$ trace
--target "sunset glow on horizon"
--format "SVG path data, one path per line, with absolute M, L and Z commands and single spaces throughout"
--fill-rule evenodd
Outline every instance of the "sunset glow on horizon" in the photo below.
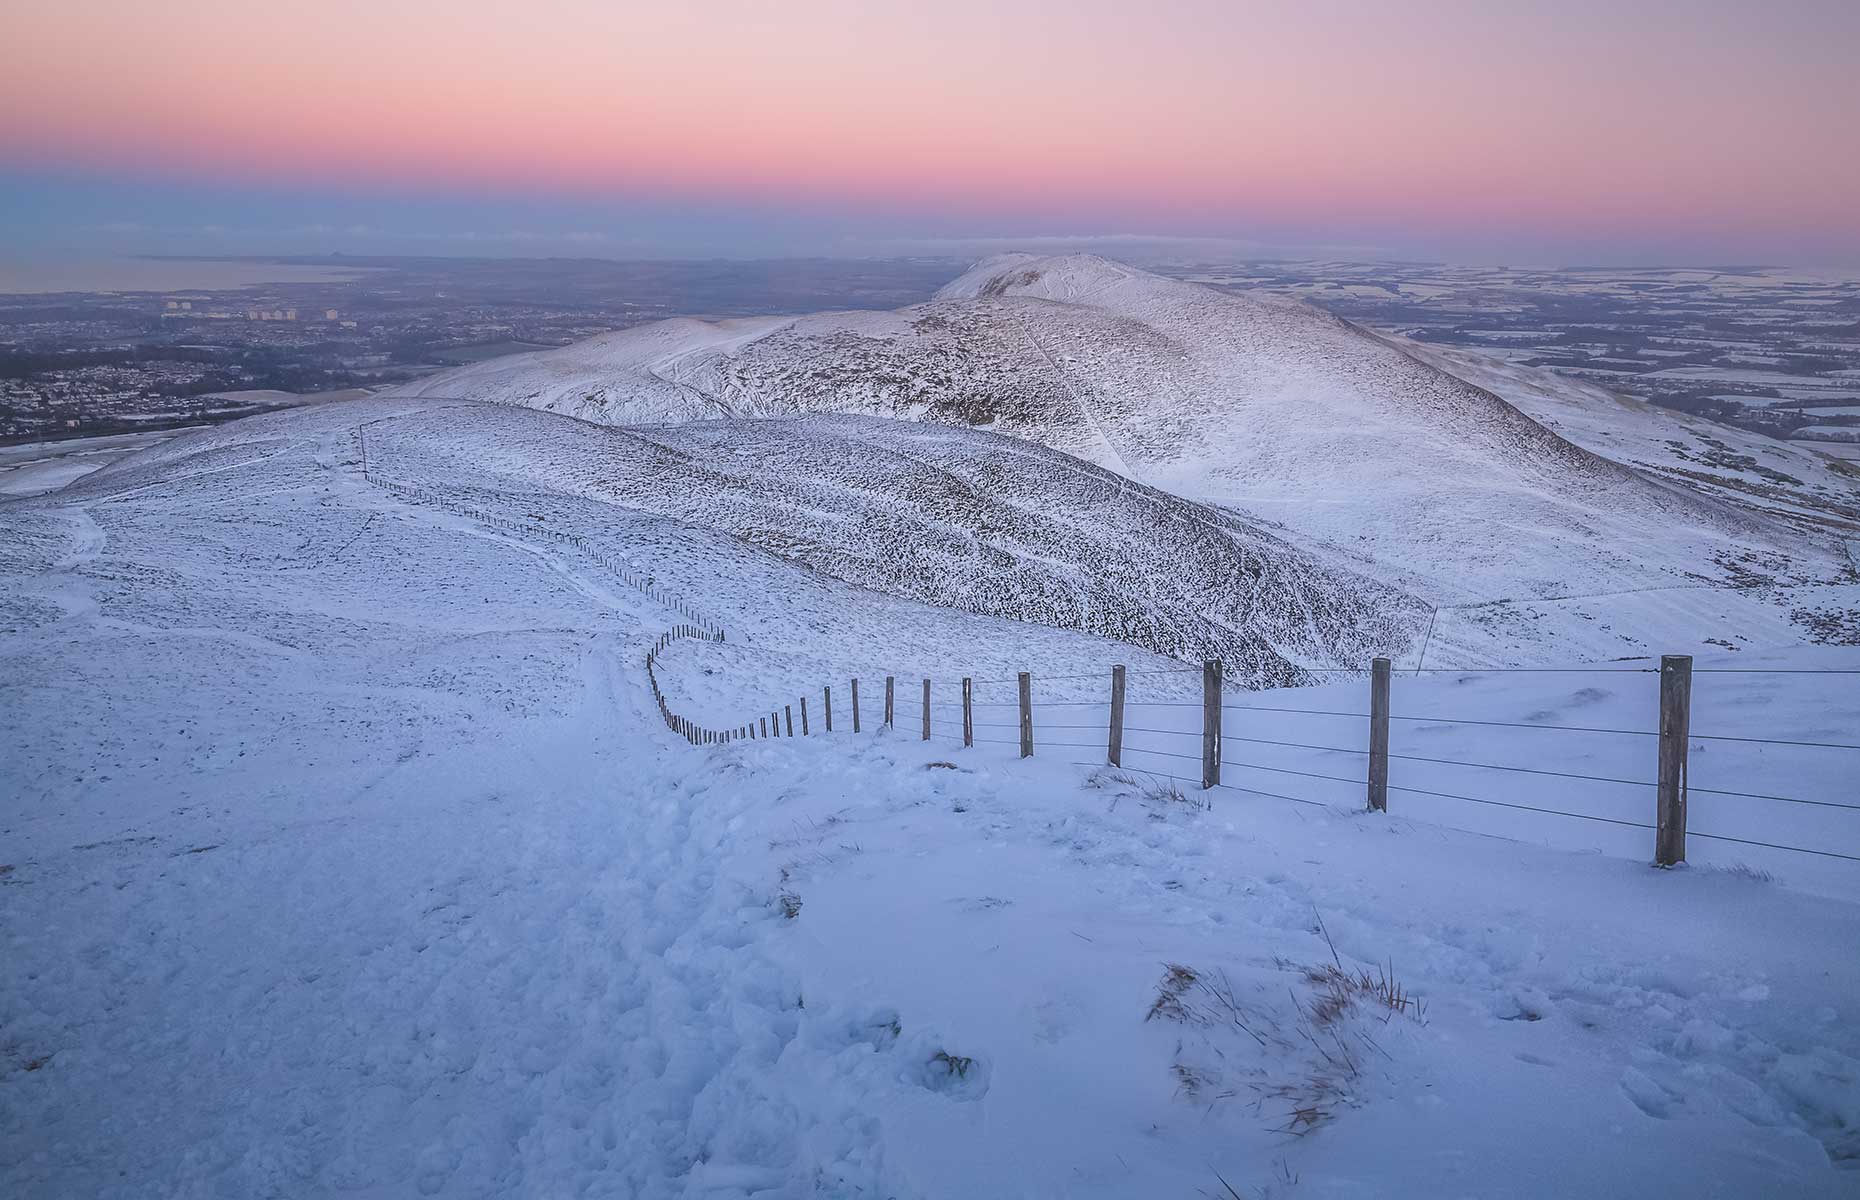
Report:
M 928 219 L 980 232 L 1113 230 L 1242 237 L 1285 228 L 1340 238 L 1477 236 L 1605 246 L 1654 235 L 1754 258 L 1860 259 L 1860 153 L 1855 147 L 1860 6 L 1836 3 L 1481 4 L 1450 0 L 1411 4 L 1060 3 L 899 5 L 858 3 L 647 5 L 545 0 L 517 9 L 480 3 L 337 3 L 288 9 L 205 0 L 183 8 L 84 0 L 9 14 L 0 72 L 0 171 L 226 189 L 380 190 L 592 206 L 615 202 L 881 214 L 907 233 Z

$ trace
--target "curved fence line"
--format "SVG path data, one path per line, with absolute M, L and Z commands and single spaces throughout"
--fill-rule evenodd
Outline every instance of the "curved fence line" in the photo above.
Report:
M 1221 664 L 1132 672 L 1114 666 L 1103 698 L 1041 700 L 1038 708 L 1067 710 L 1062 720 L 1038 728 L 1063 733 L 1104 730 L 1106 741 L 1043 740 L 1041 744 L 1064 752 L 1106 746 L 1103 764 L 1067 757 L 1078 765 L 1115 767 L 1194 784 L 1192 776 L 1125 766 L 1126 755 L 1201 763 L 1200 786 L 1334 808 L 1335 802 L 1222 781 L 1221 767 L 1365 788 L 1368 808 L 1385 812 L 1392 792 L 1652 831 L 1657 865 L 1684 862 L 1687 791 L 1860 812 L 1860 803 L 1707 787 L 1687 788 L 1686 751 L 1693 740 L 1860 751 L 1860 743 L 1696 733 L 1690 731 L 1691 659 L 1668 655 L 1658 668 L 1614 667 L 1429 669 L 1429 674 L 1658 674 L 1661 679 L 1660 719 L 1652 730 L 1507 721 L 1484 717 L 1390 712 L 1390 662 L 1379 658 L 1367 668 L 1310 669 L 1320 673 L 1368 675 L 1368 712 L 1226 702 Z M 624 583 L 687 619 L 659 633 L 645 655 L 646 674 L 655 705 L 668 729 L 695 745 L 726 744 L 737 740 L 802 736 L 835 731 L 833 688 L 821 687 L 817 722 L 805 696 L 727 729 L 702 725 L 672 710 L 657 674 L 666 651 L 680 641 L 724 642 L 724 626 L 579 535 L 475 509 L 427 488 L 379 477 L 368 464 L 365 428 L 358 427 L 365 480 L 405 500 L 427 504 L 516 535 L 537 537 L 579 549 Z M 1599 734 L 1657 739 L 1655 779 L 1640 779 L 1391 751 L 1390 723 L 1532 730 L 1554 735 Z M 1023 671 L 1012 678 L 907 680 L 908 707 L 920 709 L 921 740 L 1014 746 L 1027 758 L 1036 751 L 1032 674 Z M 1640 821 L 1389 782 L 1391 760 L 1654 790 L 1652 821 Z M 1368 758 L 1363 777 L 1236 760 L 1223 753 L 1222 714 L 1256 713 L 1365 721 L 1369 735 L 1363 747 L 1234 735 L 1235 742 Z M 1162 712 L 1200 709 L 1199 731 L 1125 724 L 1127 678 L 1196 675 L 1203 676 L 1202 701 L 1149 701 L 1134 707 Z M 851 732 L 894 728 L 899 698 L 896 676 L 885 676 L 882 721 L 864 719 L 859 679 L 850 680 Z M 1694 837 L 1856 862 L 1860 854 L 1691 830 Z M 1850 675 L 1852 669 L 1705 669 L 1697 674 Z M 1200 753 L 1125 742 L 1125 735 L 1198 740 Z M 1015 686 L 1015 700 L 976 700 L 974 690 L 986 686 Z M 1041 683 L 1105 679 L 1103 672 L 1043 675 Z M 1019 710 L 1004 721 L 975 719 L 975 708 Z M 960 688 L 960 702 L 933 699 L 933 686 Z M 1018 730 L 1018 737 L 987 735 Z
M 1059 700 L 1034 699 L 1033 675 L 1023 672 L 1011 680 L 910 680 L 906 691 L 921 695 L 921 738 L 961 745 L 1018 746 L 1021 757 L 1032 757 L 1037 748 L 1059 750 L 1072 765 L 1110 767 L 1176 781 L 1305 804 L 1337 807 L 1336 786 L 1357 789 L 1369 809 L 1386 812 L 1391 792 L 1652 832 L 1657 866 L 1684 862 L 1688 794 L 1735 797 L 1829 810 L 1860 811 L 1860 802 L 1725 787 L 1690 787 L 1685 766 L 1692 741 L 1736 741 L 1754 745 L 1860 751 L 1860 744 L 1692 733 L 1690 729 L 1691 668 L 1687 656 L 1667 656 L 1653 673 L 1661 677 L 1659 719 L 1649 728 L 1568 725 L 1541 721 L 1507 721 L 1467 715 L 1391 712 L 1389 662 L 1381 659 L 1356 673 L 1368 676 L 1368 705 L 1321 708 L 1229 702 L 1219 662 L 1202 664 L 1203 699 L 1126 702 L 1126 681 L 1141 674 L 1182 674 L 1187 672 L 1127 672 L 1121 667 L 1091 675 L 1054 674 L 1038 681 L 1062 683 Z M 1563 765 L 1528 765 L 1407 751 L 1392 744 L 1391 730 L 1426 726 L 1532 731 L 1549 735 L 1547 745 L 1579 735 L 1607 734 L 1636 740 L 1646 751 L 1649 779 L 1569 769 Z M 1477 772 L 1481 778 L 1529 776 L 1612 788 L 1645 789 L 1646 819 L 1601 814 L 1389 780 L 1390 763 L 1426 764 Z M 1222 733 L 1223 714 L 1329 719 L 1322 741 Z M 1225 750 L 1224 742 L 1368 759 L 1354 774 L 1340 765 L 1324 771 L 1322 761 L 1297 765 L 1241 760 Z M 1860 863 L 1860 853 L 1692 829 L 1693 837 Z M 1234 773 L 1255 772 L 1327 786 L 1330 799 L 1268 790 L 1221 777 L 1223 767 Z M 1015 700 L 976 699 L 974 692 L 984 683 L 1017 685 Z M 1078 679 L 1103 679 L 1109 687 L 1093 700 L 1072 700 Z M 1362 722 L 1365 742 L 1352 747 L 1333 722 L 1338 718 Z M 887 676 L 884 725 L 892 725 L 895 678 Z M 1197 728 L 1163 727 L 1187 715 L 1183 710 L 1198 710 Z M 1853 672 L 1795 670 L 1775 674 L 1844 676 Z M 816 695 L 830 715 L 833 688 L 824 686 Z M 1104 747 L 1105 758 L 1095 763 L 1076 751 Z M 1528 669 L 1529 673 L 1586 673 L 1586 669 Z M 1080 736 L 1094 730 L 1105 737 L 1100 743 Z M 959 686 L 960 701 L 942 698 Z M 856 705 L 861 681 L 851 680 Z
M 687 618 L 658 635 L 645 657 L 646 672 L 653 699 L 667 728 L 695 745 L 714 744 L 754 735 L 749 725 L 730 730 L 709 728 L 672 711 L 657 677 L 658 658 L 674 642 L 685 639 L 718 642 L 726 641 L 725 627 L 689 603 L 658 586 L 651 575 L 644 575 L 578 534 L 548 528 L 537 519 L 526 522 L 477 509 L 432 490 L 378 475 L 368 460 L 365 426 L 357 426 L 355 432 L 362 449 L 362 478 L 406 502 L 426 504 L 512 534 L 555 542 L 580 550 L 623 583 L 658 604 Z

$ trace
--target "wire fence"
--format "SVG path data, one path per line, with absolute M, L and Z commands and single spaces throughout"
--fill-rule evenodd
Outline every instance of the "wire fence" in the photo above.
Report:
M 1659 679 L 1658 696 L 1648 692 L 1650 723 L 1584 723 L 1542 715 L 1514 721 L 1486 711 L 1432 711 L 1418 701 L 1413 712 L 1390 705 L 1391 672 L 1386 662 L 1336 673 L 1364 677 L 1369 684 L 1363 705 L 1277 703 L 1225 688 L 1218 664 L 1139 673 L 1125 670 L 1006 679 L 921 679 L 908 682 L 923 704 L 910 723 L 922 739 L 972 747 L 1016 747 L 1023 758 L 1056 751 L 1071 765 L 1115 768 L 1194 787 L 1308 805 L 1386 810 L 1426 806 L 1428 818 L 1453 826 L 1452 809 L 1499 811 L 1654 836 L 1654 860 L 1662 866 L 1684 861 L 1686 838 L 1860 864 L 1860 815 L 1860 759 L 1821 776 L 1825 794 L 1801 794 L 1713 775 L 1709 783 L 1693 784 L 1688 777 L 1707 745 L 1860 755 L 1860 740 L 1690 731 L 1692 663 L 1685 656 L 1667 656 L 1658 667 L 1429 669 L 1475 681 L 1501 676 L 1633 676 Z M 1810 822 L 1772 820 L 1752 830 L 1699 825 L 1687 808 L 1693 796 L 1791 807 L 1821 815 Z M 1131 699 L 1131 680 L 1202 682 L 1202 699 Z M 1776 675 L 1796 686 L 1808 677 L 1860 675 L 1854 670 L 1705 668 L 1698 676 Z M 1584 763 L 1598 757 L 1615 766 L 1585 769 Z M 1789 774 L 1763 763 L 1766 778 Z M 900 685 L 887 677 L 887 695 Z
M 1219 663 L 1137 671 L 1055 673 L 1034 677 L 909 679 L 884 676 L 881 709 L 868 680 L 849 680 L 850 705 L 834 728 L 832 685 L 821 687 L 817 711 L 801 696 L 727 726 L 705 725 L 673 710 L 658 677 L 666 655 L 681 641 L 725 642 L 724 625 L 657 583 L 651 572 L 537 516 L 522 520 L 481 510 L 429 488 L 382 476 L 369 464 L 365 426 L 356 428 L 365 480 L 404 501 L 435 507 L 517 536 L 555 542 L 582 552 L 618 580 L 682 618 L 656 635 L 644 658 L 654 703 L 668 729 L 695 745 L 857 731 L 896 730 L 900 719 L 923 740 L 963 746 L 1011 746 L 1023 757 L 1056 750 L 1072 765 L 1130 770 L 1176 783 L 1305 805 L 1388 810 L 1390 795 L 1654 833 L 1656 864 L 1683 862 L 1687 837 L 1860 865 L 1860 815 L 1860 775 L 1860 757 L 1843 759 L 1818 794 L 1798 794 L 1712 775 L 1712 787 L 1691 784 L 1690 767 L 1707 746 L 1860 756 L 1860 739 L 1691 731 L 1693 676 L 1774 677 L 1798 686 L 1805 677 L 1860 676 L 1860 669 L 1697 667 L 1686 656 L 1667 656 L 1658 666 L 1616 665 L 1403 670 L 1409 676 L 1654 676 L 1660 680 L 1658 719 L 1648 727 L 1497 718 L 1489 713 L 1398 711 L 1390 704 L 1392 669 L 1384 658 L 1363 667 L 1300 667 L 1308 674 L 1363 678 L 1370 684 L 1364 708 L 1272 703 L 1225 689 Z M 1824 823 L 1776 822 L 1737 833 L 1692 827 L 1688 808 L 1693 795 L 1791 807 Z M 1422 742 L 1465 728 L 1533 734 L 1530 764 L 1435 752 Z M 1623 744 L 1642 769 L 1577 770 L 1574 761 L 1594 756 L 1574 742 L 1599 736 Z M 1131 681 L 1162 688 L 1165 698 L 1131 701 Z M 1557 788 L 1550 796 L 1519 793 L 1520 781 Z

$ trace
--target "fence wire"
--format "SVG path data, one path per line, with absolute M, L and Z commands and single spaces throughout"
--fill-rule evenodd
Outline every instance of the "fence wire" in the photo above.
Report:
M 406 502 L 431 505 L 519 537 L 537 538 L 584 552 L 618 580 L 685 619 L 655 636 L 644 659 L 653 698 L 669 729 L 697 745 L 801 736 L 800 720 L 792 733 L 783 731 L 790 705 L 775 705 L 743 722 L 718 729 L 702 725 L 672 711 L 657 677 L 663 654 L 680 641 L 724 642 L 729 638 L 724 626 L 657 582 L 656 573 L 608 552 L 581 535 L 549 527 L 537 513 L 522 520 L 481 510 L 427 488 L 383 478 L 368 464 L 366 430 L 358 426 L 365 480 Z M 1385 718 L 1411 725 L 1466 726 L 1629 737 L 1660 737 L 1656 730 L 1389 712 Z M 1390 751 L 1388 760 L 1641 788 L 1657 786 L 1647 780 Z M 1390 782 L 1388 791 L 1643 830 L 1657 829 L 1652 823 Z M 1660 673 L 1654 666 L 1575 666 L 1571 667 L 1403 668 L 1401 674 L 1474 675 L 1527 674 L 1579 675 Z M 1691 732 L 1688 741 L 1860 752 L 1860 743 Z M 1223 750 L 1216 761 L 1223 767 L 1364 788 L 1367 779 L 1229 758 Z M 1688 828 L 1687 837 L 1854 862 L 1860 855 Z M 1860 812 L 1860 803 L 1688 785 L 1683 792 Z M 1221 713 L 1253 713 L 1370 721 L 1370 713 L 1277 705 L 1216 703 Z M 1319 753 L 1370 756 L 1367 749 L 1222 732 L 1223 741 Z M 1703 667 L 1691 670 L 1698 675 L 1803 676 L 1860 676 L 1860 669 Z M 1109 714 L 1104 722 L 1034 722 L 1037 749 L 1097 749 L 1102 743 L 1039 738 L 1041 731 L 1109 730 Z M 1336 807 L 1330 802 L 1221 781 L 1213 785 L 1223 790 L 1323 807 Z M 1109 709 L 1108 698 L 1034 699 L 1033 709 Z M 1199 666 L 1124 672 L 1125 679 L 1177 678 L 1187 682 L 1204 673 Z M 1035 688 L 1057 682 L 1108 681 L 1109 671 L 1029 675 Z M 1126 743 L 1121 753 L 1200 763 L 1202 755 Z M 1202 731 L 1125 724 L 1122 733 L 1165 738 L 1201 738 Z M 1154 700 L 1128 704 L 1126 709 L 1199 710 L 1205 705 L 1192 701 Z M 1201 787 L 1201 779 L 1125 765 L 1119 769 Z M 919 679 L 901 677 L 907 713 L 919 711 Z M 1361 676 L 1368 672 L 1355 667 L 1297 667 L 1307 674 Z M 970 689 L 1020 685 L 1018 677 L 969 679 Z M 970 695 L 967 708 L 1020 708 L 1020 700 L 979 700 Z M 970 730 L 1019 730 L 1020 723 L 971 720 Z M 973 743 L 1019 747 L 1020 739 L 976 735 Z M 961 735 L 938 729 L 925 740 L 963 744 Z M 961 701 L 931 701 L 931 711 L 963 710 Z M 933 688 L 961 688 L 963 680 L 930 678 Z M 1102 768 L 1108 764 L 1073 760 L 1073 765 Z M 878 720 L 861 722 L 876 731 L 888 726 Z M 901 723 L 908 733 L 917 725 L 914 719 Z

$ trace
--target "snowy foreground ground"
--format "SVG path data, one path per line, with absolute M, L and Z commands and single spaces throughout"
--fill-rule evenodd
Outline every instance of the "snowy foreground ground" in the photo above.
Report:
M 258 419 L 178 439 L 47 496 L 0 506 L 0 737 L 0 1196 L 1229 1196 L 1855 1196 L 1860 1180 L 1860 865 L 1701 845 L 1684 871 L 1648 869 L 1643 831 L 1401 800 L 1389 816 L 1365 814 L 1347 785 L 1313 806 L 1235 792 L 1160 794 L 1161 766 L 1119 779 L 1087 765 L 1097 735 L 1043 714 L 1041 754 L 917 741 L 902 703 L 897 730 L 694 750 L 660 725 L 640 669 L 645 646 L 677 617 L 555 541 L 513 536 L 397 500 L 360 479 L 354 425 L 393 410 L 355 404 Z M 693 716 L 748 714 L 846 676 L 1080 675 L 1179 666 L 1092 638 L 935 610 L 859 592 L 659 518 L 553 497 L 486 494 L 645 566 L 732 629 L 732 642 L 668 654 L 666 684 Z M 1645 723 L 1651 677 L 1403 680 L 1398 707 L 1573 724 Z M 1698 686 L 1717 728 L 1852 742 L 1852 690 L 1784 693 L 1778 678 L 1716 676 Z M 1855 800 L 1852 762 L 1712 746 L 1727 787 Z M 1797 825 L 1696 800 L 1697 827 L 1854 851 L 1849 809 Z M 1505 798 L 1645 820 L 1647 804 L 1552 780 Z M 1645 773 L 1642 750 L 1558 746 L 1560 770 Z M 1528 744 L 1427 725 L 1445 757 L 1524 755 Z M 1343 705 L 1360 680 L 1236 698 L 1236 704 Z M 472 478 L 403 457 L 394 468 L 435 488 L 471 489 Z M 1284 757 L 1249 761 L 1341 774 L 1348 766 Z M 1858 664 L 1817 650 L 1769 661 Z

